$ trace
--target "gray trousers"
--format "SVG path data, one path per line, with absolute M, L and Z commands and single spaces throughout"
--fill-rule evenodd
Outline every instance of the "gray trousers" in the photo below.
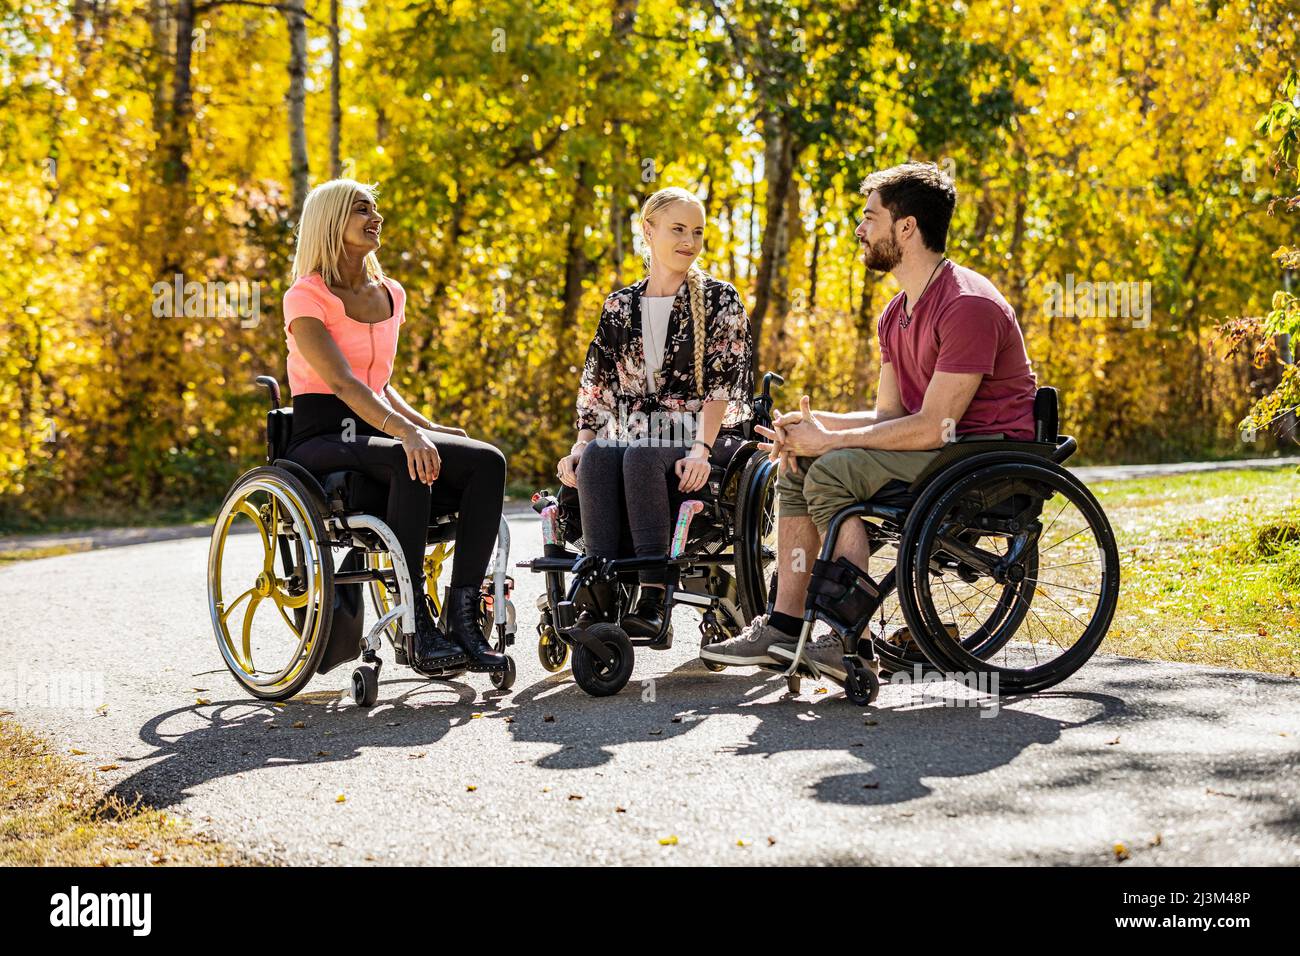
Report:
M 586 553 L 605 558 L 627 557 L 620 547 L 625 519 L 635 556 L 642 557 L 667 554 L 670 544 L 677 507 L 688 497 L 697 497 L 703 491 L 684 496 L 678 489 L 679 480 L 674 470 L 675 463 L 691 451 L 690 446 L 608 442 L 596 439 L 583 450 L 577 470 L 578 497 Z M 741 443 L 739 437 L 719 434 L 710 460 L 717 465 L 727 463 Z M 642 583 L 663 584 L 666 577 L 666 567 L 643 570 L 639 576 Z

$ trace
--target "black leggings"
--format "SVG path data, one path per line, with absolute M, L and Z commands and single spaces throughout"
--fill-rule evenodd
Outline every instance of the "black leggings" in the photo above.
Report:
M 428 528 L 433 517 L 454 512 L 459 514 L 450 585 L 454 587 L 477 586 L 484 578 L 499 529 L 505 486 L 506 459 L 497 448 L 481 441 L 435 432 L 433 441 L 442 462 L 438 477 L 430 486 L 411 478 L 403 444 L 373 428 L 336 396 L 311 394 L 294 397 L 294 431 L 285 456 L 318 475 L 337 470 L 356 470 L 387 488 L 386 523 L 396 533 L 415 588 L 423 590 L 423 562 Z
M 682 501 L 708 493 L 704 488 L 685 495 L 681 493 L 674 464 L 691 450 L 683 445 L 657 446 L 648 444 L 604 443 L 598 440 L 590 443 L 581 454 L 577 474 L 585 553 L 606 558 L 624 557 L 626 542 L 621 540 L 624 522 L 615 519 L 622 511 L 626 516 L 626 528 L 630 534 L 633 552 L 638 558 L 667 554 L 678 507 Z M 743 441 L 736 435 L 718 435 L 710 463 L 722 465 L 728 463 Z M 662 584 L 667 579 L 665 566 L 641 571 L 639 577 L 643 583 Z

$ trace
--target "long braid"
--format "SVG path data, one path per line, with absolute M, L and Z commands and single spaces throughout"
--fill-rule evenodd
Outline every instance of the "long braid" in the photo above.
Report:
M 693 324 L 694 362 L 694 369 L 696 389 L 701 399 L 705 397 L 703 366 L 705 339 L 705 317 L 704 272 L 692 264 L 687 276 L 687 280 Z

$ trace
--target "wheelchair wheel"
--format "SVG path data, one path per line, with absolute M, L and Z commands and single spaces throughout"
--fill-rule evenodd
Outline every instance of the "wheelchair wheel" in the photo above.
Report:
M 378 698 L 378 679 L 379 669 L 376 663 L 364 663 L 354 669 L 351 679 L 351 691 L 355 706 L 368 708 L 374 705 Z
M 307 490 L 294 475 L 273 466 L 261 466 L 241 475 L 224 500 L 213 528 L 208 563 L 208 592 L 210 616 L 220 652 L 233 676 L 247 690 L 260 699 L 284 700 L 299 692 L 316 672 L 327 645 L 333 611 L 333 557 L 325 529 Z
M 896 592 L 897 568 L 897 548 L 892 544 L 885 553 L 893 563 L 887 572 L 881 573 L 876 567 L 877 555 L 873 553 L 870 574 L 879 581 L 884 598 L 881 607 L 869 624 L 876 653 L 881 662 L 882 674 L 915 673 L 919 666 L 921 675 L 939 670 L 925 653 L 905 622 L 900 599 Z M 1032 591 L 1033 584 L 1009 582 L 1001 587 L 998 600 L 980 608 L 982 620 L 964 634 L 954 621 L 946 621 L 945 626 L 951 637 L 959 640 L 967 651 L 983 660 L 1005 645 L 1015 633 L 1028 611 L 1029 601 L 1020 598 L 1021 591 Z
M 554 673 L 558 672 L 564 668 L 568 661 L 570 651 L 568 645 L 562 640 L 548 621 L 544 621 L 538 625 L 538 655 L 540 663 L 547 672 Z
M 496 689 L 503 692 L 512 689 L 517 677 L 517 667 L 512 656 L 506 655 L 507 667 L 502 671 L 490 672 L 490 681 Z
M 776 486 L 778 471 L 776 463 L 769 461 L 766 455 L 756 452 L 750 459 L 740 477 L 735 522 L 735 538 L 733 544 L 739 601 L 744 619 L 748 621 L 766 611 L 777 567 L 776 526 Z
M 1119 593 L 1119 564 L 1113 532 L 1102 510 L 1086 487 L 1065 470 L 1037 461 L 1013 461 L 967 470 L 948 482 L 941 477 L 917 502 L 900 550 L 899 564 L 910 585 L 900 590 L 900 602 L 912 636 L 935 665 L 946 672 L 988 675 L 999 693 L 1035 693 L 1065 680 L 1092 656 L 1111 624 Z M 960 636 L 953 638 L 945 626 L 955 623 Z
M 613 660 L 608 664 L 600 660 L 585 646 L 580 643 L 574 645 L 572 657 L 572 670 L 575 681 L 590 696 L 601 697 L 617 694 L 627 683 L 631 676 L 634 660 L 633 646 L 625 632 L 615 624 L 599 623 L 591 627 L 588 632 L 610 650 Z

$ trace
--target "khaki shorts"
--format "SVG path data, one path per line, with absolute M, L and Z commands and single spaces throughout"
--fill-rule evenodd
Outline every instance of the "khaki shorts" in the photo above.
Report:
M 786 470 L 778 477 L 779 517 L 809 516 L 823 537 L 834 514 L 845 507 L 867 501 L 892 479 L 911 483 L 938 454 L 939 450 L 911 451 L 892 451 L 853 448 L 835 450 L 816 458 L 798 458 L 799 473 L 793 474 Z

